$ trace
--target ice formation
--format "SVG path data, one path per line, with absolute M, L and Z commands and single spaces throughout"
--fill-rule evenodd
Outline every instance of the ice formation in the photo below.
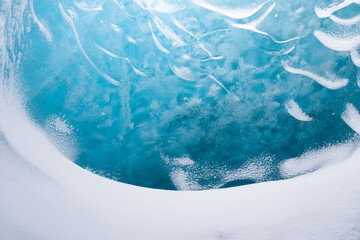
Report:
M 221 4 L 213 0 L 171 1 L 164 0 L 140 1 L 99 0 L 89 1 L 63 1 L 48 3 L 42 0 L 23 1 L 24 13 L 21 35 L 23 44 L 14 44 L 14 52 L 18 52 L 19 78 L 16 82 L 29 113 L 38 125 L 42 126 L 58 149 L 82 167 L 119 181 L 153 188 L 182 189 L 174 177 L 182 175 L 198 189 L 204 189 L 281 179 L 281 164 L 289 159 L 299 158 L 306 151 L 323 148 L 354 137 L 354 122 L 349 120 L 349 103 L 355 109 L 359 107 L 358 88 L 355 82 L 359 75 L 357 68 L 359 60 L 358 45 L 359 25 L 357 19 L 360 15 L 357 2 L 349 1 L 328 3 L 320 2 L 286 3 L 282 1 L 227 1 Z M 194 165 L 176 165 L 176 159 L 190 159 Z M 251 166 L 255 165 L 261 174 L 252 174 Z M 241 173 L 235 178 L 226 175 L 235 172 Z M 175 160 L 165 162 L 164 157 Z
M 167 189 L 204 189 L 226 187 L 285 178 L 280 166 L 289 159 L 298 159 L 305 152 L 320 149 L 356 138 L 354 123 L 349 120 L 349 104 L 358 110 L 360 105 L 358 81 L 359 49 L 359 5 L 353 1 L 315 2 L 255 1 L 226 1 L 220 4 L 213 0 L 170 1 L 166 0 L 147 0 L 125 1 L 113 0 L 75 1 L 65 0 L 50 3 L 44 0 L 32 0 L 19 3 L 25 9 L 18 36 L 22 43 L 14 43 L 13 52 L 18 53 L 15 72 L 19 73 L 16 83 L 29 114 L 38 125 L 42 127 L 58 150 L 80 166 L 118 181 L 147 187 Z M 178 159 L 190 159 L 194 164 L 183 165 L 176 163 Z M 7 9 L 11 4 L 5 1 L 2 8 Z M 253 169 L 258 169 L 259 174 L 253 174 Z M 8 29 L 4 19 L 3 30 Z M 180 184 L 179 178 L 186 182 Z
M 35 0 L 2 0 L 0 7 L 0 239 L 258 239 L 337 239 L 355 240 L 360 238 L 360 179 L 359 175 L 360 93 L 360 47 L 360 1 L 296 1 L 273 0 L 239 1 L 191 0 L 187 1 L 153 0 L 63 0 L 57 1 Z M 132 185 L 163 189 L 188 191 L 167 191 L 137 187 Z

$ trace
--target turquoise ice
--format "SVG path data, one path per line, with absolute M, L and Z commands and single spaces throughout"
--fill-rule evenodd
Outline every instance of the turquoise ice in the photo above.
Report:
M 152 188 L 192 190 L 226 187 L 286 178 L 306 173 L 322 167 L 325 163 L 311 164 L 301 170 L 290 169 L 289 161 L 301 161 L 306 154 L 340 143 L 348 144 L 347 153 L 351 154 L 357 145 L 357 135 L 344 114 L 348 110 L 356 115 L 360 105 L 359 20 L 360 8 L 357 1 L 334 2 L 326 1 L 237 1 L 193 0 L 189 1 L 141 0 L 54 1 L 34 0 L 28 7 L 29 19 L 23 45 L 16 46 L 22 51 L 21 68 L 23 78 L 21 82 L 28 110 L 35 121 L 46 130 L 52 140 L 64 154 L 81 166 L 99 174 L 123 182 Z M 333 153 L 330 158 L 339 157 Z

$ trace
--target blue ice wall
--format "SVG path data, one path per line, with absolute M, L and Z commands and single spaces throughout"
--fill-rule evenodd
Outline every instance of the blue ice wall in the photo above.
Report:
M 208 0 L 176 1 L 114 0 L 58 1 L 34 0 L 29 7 L 29 22 L 22 60 L 23 86 L 30 114 L 49 134 L 69 158 L 81 166 L 115 180 L 147 187 L 167 189 L 203 189 L 233 186 L 283 178 L 279 171 L 279 164 L 285 160 L 299 156 L 307 150 L 319 148 L 354 138 L 354 133 L 341 118 L 345 105 L 349 102 L 360 109 L 359 70 L 356 63 L 359 45 L 340 50 L 330 44 L 338 39 L 350 45 L 359 38 L 359 5 L 350 1 L 288 1 L 282 0 L 258 1 L 222 1 Z

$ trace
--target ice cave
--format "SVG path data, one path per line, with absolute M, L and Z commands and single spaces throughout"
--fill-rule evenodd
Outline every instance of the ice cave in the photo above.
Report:
M 216 239 L 255 240 L 360 240 L 360 0 L 309 0 L 297 1 L 273 0 L 0 0 L 0 240 L 145 239 L 205 240 Z

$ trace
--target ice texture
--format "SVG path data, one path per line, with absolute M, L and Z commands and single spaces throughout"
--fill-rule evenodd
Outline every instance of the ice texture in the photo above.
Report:
M 45 133 L 35 125 L 18 102 L 13 102 L 0 109 L 4 117 L 0 119 L 1 132 L 0 145 L 0 192 L 2 196 L 0 200 L 0 238 L 12 240 L 35 239 L 39 240 L 84 239 L 94 240 L 101 239 L 162 239 L 229 239 L 266 240 L 270 238 L 300 240 L 304 239 L 355 240 L 360 238 L 359 218 L 360 214 L 360 175 L 359 148 L 355 153 L 351 143 L 328 149 L 323 149 L 319 154 L 311 153 L 299 159 L 284 164 L 282 168 L 285 174 L 297 175 L 320 167 L 324 159 L 326 165 L 330 165 L 326 152 L 335 160 L 332 165 L 309 174 L 286 180 L 262 183 L 233 188 L 202 191 L 165 191 L 137 187 L 117 182 L 101 177 L 83 169 L 66 159 L 49 141 Z M 186 174 L 175 177 L 183 189 L 199 187 L 198 183 L 182 180 Z M 1 91 L 0 104 L 14 99 L 14 95 L 7 93 L 7 101 L 3 98 L 5 94 Z M 176 161 L 191 164 L 190 160 L 178 159 Z M 248 167 L 254 170 L 254 165 Z M 32 137 L 30 141 L 25 137 Z M 262 172 L 256 170 L 257 175 Z
M 121 33 L 123 38 L 114 40 L 103 32 L 96 46 L 90 33 L 98 33 L 102 28 L 83 27 L 83 24 L 95 22 L 106 23 L 105 19 L 96 18 L 98 13 L 114 10 L 106 4 L 114 3 L 125 17 L 139 19 L 150 18 L 145 13 L 173 14 L 189 10 L 188 4 L 160 0 L 124 1 L 47 2 L 19 0 L 2 0 L 0 7 L 0 239 L 13 240 L 35 239 L 39 240 L 58 239 L 242 239 L 254 240 L 277 239 L 301 239 L 360 240 L 360 153 L 358 137 L 360 126 L 359 104 L 357 100 L 360 72 L 354 65 L 354 52 L 330 50 L 317 41 L 314 35 L 300 35 L 297 45 L 272 50 L 266 43 L 272 35 L 277 39 L 290 39 L 285 32 L 290 31 L 295 15 L 312 13 L 313 4 L 284 2 L 276 1 L 279 12 L 274 15 L 280 25 L 260 26 L 259 30 L 269 34 L 258 36 L 256 31 L 235 33 L 230 28 L 211 31 L 226 45 L 201 42 L 207 33 L 191 35 L 196 43 L 208 56 L 191 56 L 192 50 L 183 55 L 185 60 L 203 63 L 214 60 L 224 62 L 208 66 L 190 64 L 185 66 L 171 58 L 178 47 L 173 47 L 158 36 L 159 43 L 168 48 L 168 53 L 163 53 L 152 41 L 157 31 L 138 34 L 139 29 L 148 27 L 147 20 L 131 33 L 132 28 L 124 29 L 125 25 L 117 22 L 109 24 L 109 32 Z M 110 180 L 89 172 L 69 160 L 75 160 L 78 164 L 94 166 L 94 160 L 100 161 L 97 169 L 110 178 L 120 176 L 108 170 L 114 168 L 114 155 L 104 153 L 118 146 L 114 134 L 127 144 L 129 152 L 119 152 L 125 163 L 132 159 L 141 159 L 142 176 L 148 186 L 159 187 L 146 172 L 154 172 L 162 179 L 167 176 L 175 188 L 187 190 L 228 187 L 277 178 L 292 178 L 287 180 L 266 182 L 232 188 L 203 191 L 166 191 L 137 187 Z M 358 11 L 354 1 L 326 1 L 318 6 L 327 13 L 319 15 L 325 22 L 309 21 L 296 30 L 312 27 L 332 29 L 330 22 L 332 15 L 346 20 Z M 275 153 L 240 158 L 236 161 L 228 161 L 236 152 L 238 136 L 231 131 L 235 125 L 249 134 L 240 138 L 243 144 L 247 143 L 250 149 L 258 147 L 256 139 L 266 140 Z M 330 90 L 302 75 L 290 73 L 282 68 L 286 65 L 322 76 L 334 73 L 341 78 L 350 80 L 347 85 L 337 90 Z M 224 22 L 218 20 L 207 23 L 219 9 L 248 9 L 246 5 L 233 7 L 230 1 L 223 1 L 221 6 L 209 0 L 206 8 L 211 14 L 194 9 L 191 16 L 206 17 L 199 29 L 207 29 Z M 194 151 L 183 154 L 184 149 L 196 149 L 200 146 L 207 147 L 204 152 L 218 155 L 218 142 L 227 143 L 219 147 L 233 145 L 211 162 L 206 162 L 207 158 L 194 158 Z M 138 58 L 128 53 L 114 49 L 106 41 L 128 44 L 133 47 L 142 47 L 149 39 L 146 52 L 131 50 L 132 54 L 143 54 L 146 58 Z M 185 67 L 201 79 L 187 82 L 175 75 L 169 63 L 179 69 Z M 183 30 L 195 32 L 197 19 L 192 18 L 188 22 L 172 19 L 168 21 Z M 290 141 L 286 136 L 304 135 L 304 129 L 315 133 L 310 150 L 302 151 L 310 137 L 305 137 L 297 141 Z M 125 165 L 124 181 L 133 182 L 127 177 L 139 171 L 139 165 Z M 162 163 L 170 166 L 163 175 L 155 171 L 158 167 L 153 160 L 158 153 Z M 241 36 L 246 46 L 228 44 L 227 34 Z M 296 109 L 298 119 L 306 113 L 314 119 L 310 122 L 303 122 L 290 116 Z M 292 155 L 277 146 L 277 142 L 296 149 Z M 122 85 L 113 85 L 103 74 L 117 78 Z M 294 15 L 283 23 L 280 19 L 284 13 Z M 111 56 L 119 56 L 115 62 L 101 62 Z M 229 75 L 235 77 L 242 83 L 238 85 L 229 80 Z M 201 145 L 192 144 L 195 137 L 202 139 Z M 274 130 L 258 137 L 257 131 L 265 131 Z M 314 142 L 331 144 L 319 148 Z M 165 132 L 179 138 L 164 137 Z M 281 28 L 285 36 L 276 36 Z M 252 83 L 260 80 L 264 87 Z M 232 70 L 234 58 L 239 59 Z M 139 60 L 148 63 L 140 67 Z M 140 85 L 142 90 L 134 94 Z M 77 153 L 71 147 L 83 152 Z M 279 132 L 284 127 L 287 132 Z M 265 55 L 259 54 L 259 48 Z
M 292 99 L 285 103 L 286 110 L 287 108 L 288 113 L 296 119 L 300 121 L 312 121 L 313 119 L 305 113 L 302 110 L 298 104 Z
M 220 2 L 215 0 L 62 0 L 58 1 L 40 0 L 22 0 L 20 4 L 24 9 L 20 31 L 21 41 L 8 40 L 14 44 L 12 59 L 17 58 L 19 78 L 16 82 L 27 110 L 35 122 L 44 129 L 52 143 L 66 156 L 82 167 L 101 175 L 123 182 L 146 187 L 179 190 L 197 190 L 227 187 L 286 178 L 297 174 L 283 174 L 284 164 L 292 159 L 301 159 L 306 152 L 324 149 L 347 141 L 356 142 L 358 138 L 356 109 L 360 109 L 359 66 L 360 7 L 357 1 L 342 1 L 228 0 Z M 1 20 L 3 30 L 8 20 Z M 10 4 L 4 0 L 3 8 Z

